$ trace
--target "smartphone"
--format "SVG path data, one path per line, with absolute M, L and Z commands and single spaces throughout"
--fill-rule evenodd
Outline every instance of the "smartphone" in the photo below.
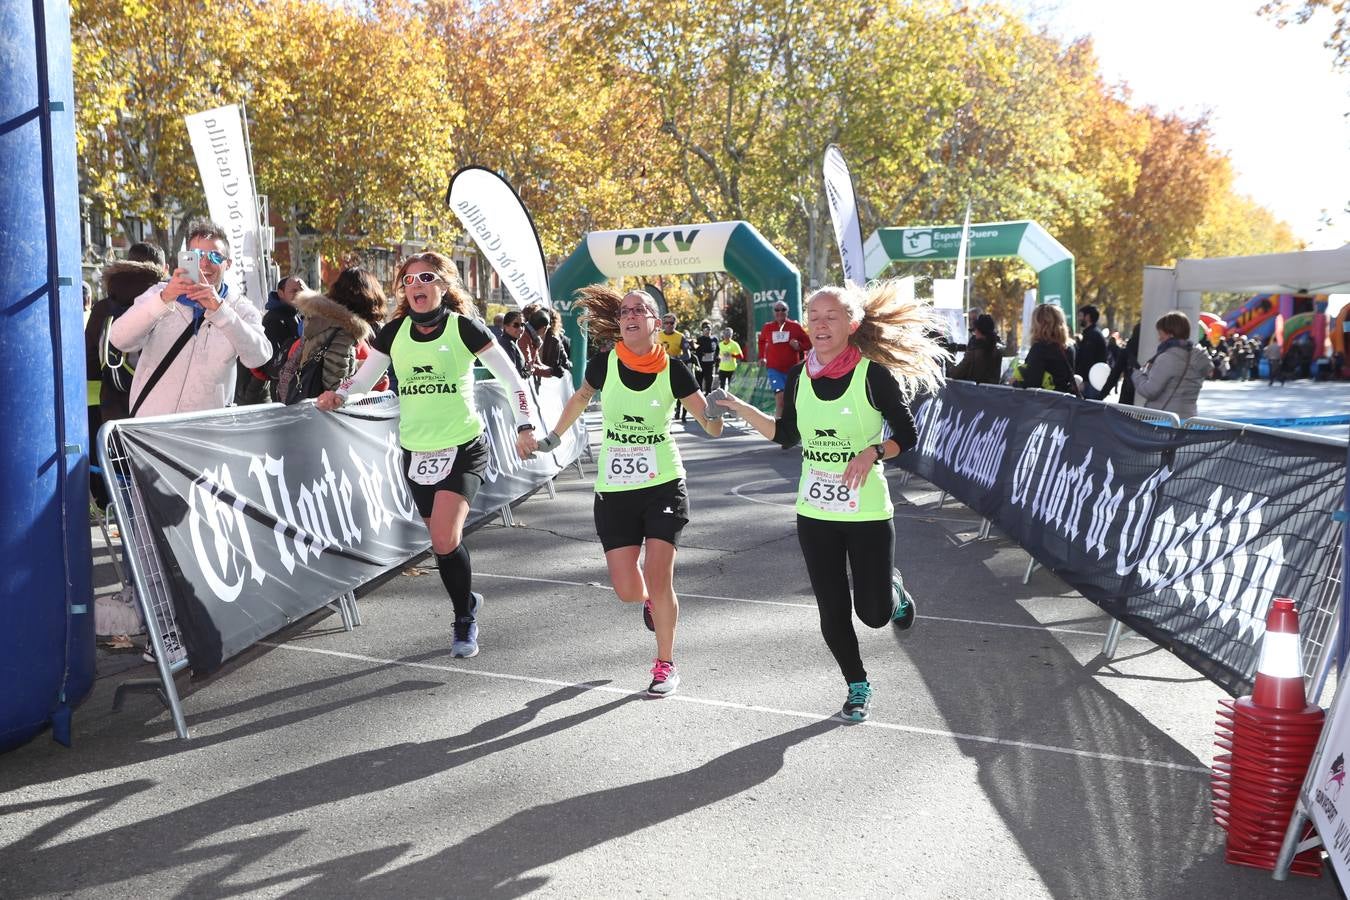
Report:
M 200 260 L 198 256 L 194 251 L 188 250 L 179 252 L 177 260 L 177 267 L 187 272 L 189 279 L 195 283 L 200 283 L 201 279 L 200 264 Z

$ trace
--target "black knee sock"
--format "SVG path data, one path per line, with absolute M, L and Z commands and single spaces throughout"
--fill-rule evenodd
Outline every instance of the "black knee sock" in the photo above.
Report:
M 446 554 L 436 554 L 438 567 L 443 583 L 452 602 L 456 618 L 465 617 L 470 614 L 471 600 L 471 585 L 472 577 L 470 557 L 466 547 L 461 543 L 455 550 Z

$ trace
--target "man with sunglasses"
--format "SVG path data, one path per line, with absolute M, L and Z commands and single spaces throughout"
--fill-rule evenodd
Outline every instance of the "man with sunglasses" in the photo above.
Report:
M 231 264 L 229 244 L 224 229 L 208 220 L 191 223 L 186 248 L 197 256 L 201 280 L 193 280 L 188 271 L 177 267 L 168 282 L 156 284 L 137 297 L 132 308 L 112 324 L 108 339 L 121 352 L 141 352 L 129 396 L 132 417 L 214 409 L 228 406 L 235 394 L 236 362 L 253 369 L 270 361 L 272 349 L 264 331 L 259 310 L 247 297 L 224 281 Z

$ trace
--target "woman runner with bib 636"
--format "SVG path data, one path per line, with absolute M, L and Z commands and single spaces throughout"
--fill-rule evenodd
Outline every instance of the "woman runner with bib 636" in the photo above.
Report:
M 367 392 L 393 363 L 397 377 L 400 406 L 399 430 L 404 469 L 418 510 L 427 523 L 441 578 L 453 604 L 455 621 L 451 655 L 467 659 L 478 654 L 478 615 L 484 598 L 473 590 L 470 556 L 460 541 L 469 507 L 482 483 L 490 452 L 480 415 L 474 405 L 474 357 L 481 359 L 508 391 L 518 427 L 516 451 L 523 458 L 535 450 L 533 401 L 517 370 L 488 329 L 473 316 L 473 301 L 460 281 L 454 262 L 440 253 L 426 252 L 406 258 L 395 274 L 395 292 L 400 301 L 393 318 L 372 341 L 369 356 L 358 371 L 333 391 L 325 392 L 315 401 L 320 409 L 333 410 L 343 405 L 349 394 Z
M 765 437 L 787 448 L 802 443 L 802 466 L 796 505 L 798 538 L 819 611 L 822 633 L 848 684 L 847 698 L 839 715 L 848 721 L 863 721 L 869 716 L 872 688 L 861 659 L 852 612 L 871 628 L 909 629 L 917 609 L 895 568 L 893 508 L 882 462 L 914 446 L 917 432 L 907 403 L 918 389 L 934 393 L 942 384 L 942 363 L 948 354 L 930 337 L 941 324 L 924 304 L 903 299 L 895 282 L 880 282 L 865 289 L 852 286 L 819 288 L 808 300 L 808 333 L 813 346 L 805 362 L 791 370 L 786 384 L 782 417 L 776 420 L 735 397 L 713 393 L 714 401 L 736 412 Z
M 694 376 L 680 359 L 669 357 L 657 339 L 660 315 L 654 299 L 643 290 L 623 294 L 602 285 L 582 289 L 577 303 L 593 338 L 614 341 L 614 350 L 594 356 L 587 367 L 583 384 L 566 404 L 554 429 L 539 445 L 541 450 L 551 449 L 579 417 L 596 391 L 600 391 L 604 431 L 594 505 L 594 518 L 614 590 L 623 602 L 644 603 L 644 624 L 656 634 L 657 653 L 647 694 L 658 698 L 675 692 L 680 679 L 673 660 L 678 604 L 673 585 L 674 562 L 679 535 L 688 521 L 689 507 L 681 457 L 669 430 L 676 400 L 714 437 L 723 431 L 720 410 L 711 421 L 705 415 L 709 406 Z M 645 544 L 645 559 L 639 568 L 639 556 Z

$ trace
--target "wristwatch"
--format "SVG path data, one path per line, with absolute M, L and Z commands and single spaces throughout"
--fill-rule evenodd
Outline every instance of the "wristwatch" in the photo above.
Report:
M 532 424 L 525 424 L 518 426 L 518 435 L 527 431 L 534 431 L 536 427 Z
M 872 446 L 877 455 L 877 461 L 881 461 L 885 459 L 885 444 L 884 443 L 879 443 Z

